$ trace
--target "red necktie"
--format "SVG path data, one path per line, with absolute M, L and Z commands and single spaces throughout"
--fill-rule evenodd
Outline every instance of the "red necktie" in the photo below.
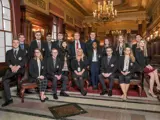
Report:
M 79 47 L 79 43 L 77 41 L 76 45 L 76 49 L 80 48 Z

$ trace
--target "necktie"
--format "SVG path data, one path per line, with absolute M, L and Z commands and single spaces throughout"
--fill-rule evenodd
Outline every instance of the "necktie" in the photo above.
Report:
M 17 56 L 17 50 L 15 50 L 14 53 L 15 59 Z
M 110 62 L 110 59 L 112 58 L 108 57 L 108 66 Z
M 48 42 L 49 50 L 50 52 L 51 50 L 51 42 Z
M 59 41 L 59 47 L 61 47 L 61 41 Z
M 53 61 L 54 68 L 55 68 L 56 62 L 55 58 Z
M 24 44 L 20 44 L 21 49 L 24 50 Z
M 41 43 L 42 42 L 38 41 L 38 48 L 41 49 Z
M 79 47 L 79 43 L 77 41 L 76 45 L 76 49 L 80 48 Z

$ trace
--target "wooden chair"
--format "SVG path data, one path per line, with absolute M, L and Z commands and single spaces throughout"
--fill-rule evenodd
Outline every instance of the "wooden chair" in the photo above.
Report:
M 21 102 L 24 103 L 24 93 L 26 89 L 34 89 L 38 87 L 37 83 L 31 83 L 25 82 L 21 84 L 20 97 L 21 95 Z
M 133 86 L 137 86 L 138 87 L 138 91 L 140 98 L 142 95 L 142 81 L 143 83 L 142 79 L 143 79 L 141 72 L 140 75 L 138 78 L 132 78 L 130 81 L 130 85 Z M 119 88 L 119 80 L 120 79 L 116 78 L 114 80 L 114 84 L 113 82 L 114 86 L 118 86 Z M 109 84 L 109 80 L 107 79 L 105 79 L 105 84 L 108 85 Z M 99 82 L 98 87 L 100 89 L 101 89 L 101 85 Z

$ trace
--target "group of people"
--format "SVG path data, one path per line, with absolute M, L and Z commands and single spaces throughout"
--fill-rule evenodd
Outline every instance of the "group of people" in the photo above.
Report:
M 74 33 L 74 41 L 71 43 L 66 42 L 68 41 L 63 40 L 63 34 L 58 32 L 58 40 L 53 42 L 51 33 L 48 33 L 46 37 L 46 41 L 42 41 L 41 38 L 42 37 L 41 32 L 37 31 L 35 34 L 35 40 L 33 40 L 29 47 L 25 42 L 25 37 L 23 34 L 19 34 L 19 38 L 13 40 L 13 48 L 6 53 L 6 61 L 9 67 L 5 74 L 3 78 L 3 82 L 5 99 L 5 103 L 1 105 L 4 107 L 14 102 L 10 93 L 9 83 L 13 78 L 19 74 L 24 75 L 26 66 L 28 66 L 28 80 L 31 82 L 36 82 L 39 87 L 39 95 L 41 102 L 45 102 L 49 98 L 45 96 L 45 91 L 47 87 L 48 80 L 52 80 L 52 90 L 54 99 L 58 99 L 57 92 L 57 81 L 60 80 L 62 81 L 62 86 L 60 96 L 69 96 L 66 92 L 66 87 L 68 80 L 68 76 L 71 72 L 72 79 L 75 84 L 81 93 L 84 97 L 88 92 L 84 89 L 84 81 L 85 79 L 89 80 L 90 85 L 94 89 L 98 89 L 98 83 L 102 84 L 102 91 L 99 95 L 104 95 L 108 93 L 108 96 L 112 96 L 112 90 L 115 77 L 118 77 L 121 89 L 123 93 L 121 98 L 125 100 L 127 99 L 127 93 L 130 85 L 130 81 L 132 77 L 135 72 L 143 72 L 150 76 L 150 85 L 149 92 L 153 97 L 157 97 L 156 96 L 153 91 L 155 81 L 157 85 L 157 90 L 160 90 L 160 84 L 157 72 L 157 70 L 150 65 L 148 61 L 147 46 L 146 41 L 142 39 L 141 35 L 136 35 L 137 43 L 131 46 L 127 43 L 123 35 L 119 35 L 117 41 L 117 45 L 113 46 L 109 38 L 105 38 L 103 47 L 101 47 L 99 42 L 96 38 L 96 33 L 91 31 L 90 35 L 90 39 L 86 42 L 80 41 L 80 33 Z M 109 88 L 107 88 L 105 83 L 105 79 L 109 79 Z

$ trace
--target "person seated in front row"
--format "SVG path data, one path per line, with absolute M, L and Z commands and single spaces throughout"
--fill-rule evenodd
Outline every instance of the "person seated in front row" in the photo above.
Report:
M 93 89 L 97 89 L 98 87 L 99 78 L 98 75 L 99 77 L 100 66 L 101 52 L 99 48 L 97 48 L 97 42 L 93 42 L 92 45 L 92 51 L 90 55 L 89 57 L 88 55 L 89 63 L 89 67 L 91 74 L 91 81 L 93 88 Z
M 102 93 L 101 91 L 100 95 L 103 95 L 107 93 L 107 89 L 105 84 L 105 80 L 106 78 L 109 79 L 109 87 L 108 96 L 112 96 L 112 90 L 115 74 L 115 73 L 117 69 L 117 57 L 112 55 L 113 51 L 111 47 L 107 47 L 109 48 L 106 48 L 106 52 L 107 56 L 104 56 L 101 61 L 101 69 L 100 67 L 101 74 L 99 76 L 99 80 L 102 85 Z
M 9 86 L 9 82 L 15 77 L 17 77 L 17 75 L 23 75 L 25 70 L 25 63 L 26 59 L 25 61 L 26 52 L 19 48 L 19 40 L 15 39 L 12 42 L 12 49 L 7 51 L 6 56 L 6 63 L 7 63 L 9 68 L 7 70 L 5 74 L 2 79 L 3 84 L 4 88 L 5 103 L 1 105 L 3 106 L 1 107 L 4 107 L 12 103 L 13 103 L 13 99 L 11 98 L 11 94 Z M 17 92 L 19 92 L 18 90 Z
M 29 82 L 34 83 L 34 82 L 38 84 L 39 88 L 38 86 L 40 94 L 40 96 L 39 94 L 41 102 L 45 102 L 45 100 L 48 100 L 48 97 L 45 96 L 45 91 L 47 87 L 46 71 L 45 68 L 43 57 L 41 52 L 40 49 L 38 49 L 38 48 L 34 50 L 34 58 L 31 59 L 29 63 Z
M 87 92 L 87 91 L 84 90 L 84 80 L 86 76 L 86 69 L 87 65 L 86 64 L 86 60 L 84 56 L 83 50 L 80 48 L 78 50 L 77 48 L 76 58 L 72 60 L 71 64 L 72 72 L 72 76 L 75 83 L 78 88 L 83 96 L 86 96 Z
M 68 83 L 68 78 L 66 76 L 62 75 L 62 64 L 61 60 L 57 57 L 58 55 L 58 50 L 54 48 L 53 48 L 51 52 L 52 56 L 47 59 L 47 76 L 48 80 L 51 80 L 52 81 L 52 85 L 53 97 L 54 99 L 58 99 L 57 92 L 57 81 L 60 80 L 62 81 L 62 88 L 60 94 L 60 96 L 69 96 L 66 92 L 65 94 L 66 89 L 67 81 Z
M 160 85 L 158 73 L 157 69 L 153 68 L 149 63 L 147 49 L 147 44 L 145 40 L 140 40 L 140 41 L 137 45 L 137 47 L 135 51 L 135 55 L 136 59 L 137 62 L 140 67 L 141 71 L 144 71 L 144 73 L 150 76 L 150 81 L 149 86 L 150 86 L 149 90 L 149 94 L 153 97 L 158 97 L 154 94 L 153 90 L 155 81 L 157 85 L 156 89 L 157 87 L 157 91 L 160 91 Z
M 135 58 L 130 47 L 126 47 L 124 50 L 124 56 L 122 56 L 119 58 L 119 62 L 118 69 L 120 73 L 119 76 L 119 80 L 121 89 L 123 93 L 124 94 L 120 97 L 124 100 L 128 99 L 127 98 L 127 93 L 130 85 L 130 81 L 133 74 L 135 70 L 136 66 L 135 62 Z

